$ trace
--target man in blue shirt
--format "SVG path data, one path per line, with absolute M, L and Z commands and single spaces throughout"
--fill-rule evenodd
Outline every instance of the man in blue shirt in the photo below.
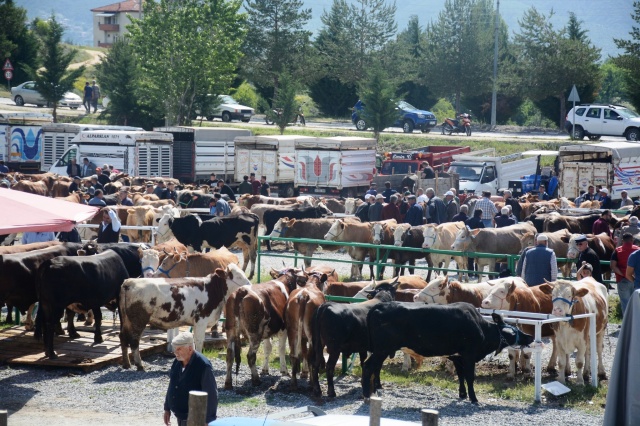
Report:
M 227 216 L 231 210 L 229 204 L 223 199 L 221 193 L 215 193 L 213 198 L 210 202 L 210 214 L 216 216 Z
M 54 232 L 24 232 L 21 240 L 22 244 L 28 244 L 40 242 L 47 242 L 55 240 L 55 236 Z
M 370 187 L 368 191 L 365 194 L 365 200 L 367 195 L 372 195 L 375 197 L 377 194 L 377 184 L 373 182 L 371 184 L 370 182 Z
M 422 206 L 416 203 L 416 196 L 411 194 L 408 198 L 409 208 L 406 214 L 405 219 L 405 223 L 409 223 L 412 226 L 420 226 L 424 224 L 424 218 Z

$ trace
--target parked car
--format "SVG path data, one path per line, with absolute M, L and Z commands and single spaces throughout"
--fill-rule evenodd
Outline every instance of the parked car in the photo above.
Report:
M 27 81 L 15 87 L 11 88 L 11 96 L 17 106 L 21 106 L 28 104 L 34 104 L 41 107 L 49 104 L 35 88 L 35 81 Z M 67 107 L 72 109 L 76 109 L 83 105 L 82 98 L 79 96 L 71 92 L 66 92 L 58 102 L 58 106 Z
M 220 118 L 225 122 L 229 122 L 232 120 L 240 120 L 244 122 L 249 122 L 254 113 L 254 109 L 250 107 L 239 104 L 235 99 L 228 95 L 219 95 L 220 104 L 215 108 L 203 114 L 197 111 L 198 115 L 204 115 L 210 122 L 215 118 Z
M 581 140 L 586 136 L 591 140 L 595 141 L 599 140 L 601 136 L 621 136 L 630 141 L 636 141 L 640 139 L 640 116 L 632 110 L 620 105 L 588 104 L 575 106 L 575 127 L 573 122 L 574 118 L 573 107 L 566 116 L 565 128 L 569 133 L 573 132 L 574 139 Z
M 397 105 L 397 109 L 399 113 L 399 119 L 390 127 L 397 127 L 402 128 L 405 133 L 412 133 L 414 129 L 418 129 L 427 134 L 432 128 L 436 126 L 437 121 L 435 115 L 429 111 L 421 110 L 404 101 L 399 101 Z M 370 127 L 362 117 L 362 113 L 364 106 L 360 99 L 353 108 L 352 117 L 352 121 L 358 130 L 363 131 Z

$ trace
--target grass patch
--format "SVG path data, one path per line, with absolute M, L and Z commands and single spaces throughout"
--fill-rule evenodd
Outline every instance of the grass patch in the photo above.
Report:
M 621 324 L 623 319 L 620 299 L 618 295 L 611 294 L 608 297 L 609 314 L 608 317 L 609 323 L 616 324 Z
M 219 400 L 219 406 L 224 406 L 226 407 L 235 406 L 258 407 L 264 404 L 264 402 L 261 398 L 255 397 L 247 397 L 243 395 L 239 395 L 232 392 L 223 398 Z

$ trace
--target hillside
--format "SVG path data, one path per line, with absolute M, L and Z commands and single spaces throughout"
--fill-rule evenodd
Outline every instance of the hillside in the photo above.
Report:
M 618 54 L 612 38 L 628 38 L 633 22 L 630 16 L 633 10 L 632 0 L 609 0 L 605 2 L 596 2 L 592 0 L 565 0 L 561 2 L 554 0 L 503 0 L 500 5 L 501 15 L 513 33 L 518 31 L 518 21 L 526 10 L 533 5 L 540 11 L 546 14 L 553 9 L 555 13 L 553 22 L 556 27 L 563 27 L 568 20 L 569 12 L 575 11 L 579 20 L 584 21 L 584 27 L 589 30 L 588 35 L 596 46 L 602 48 L 603 56 Z M 16 0 L 15 3 L 26 8 L 30 19 L 37 17 L 47 18 L 53 10 L 67 29 L 64 40 L 80 45 L 92 45 L 92 15 L 89 9 L 110 4 L 111 0 L 85 0 L 81 2 L 73 0 Z M 421 25 L 436 19 L 446 0 L 432 0 L 426 4 L 423 0 L 404 0 L 396 3 L 398 5 L 397 20 L 399 29 L 403 29 L 411 14 L 419 15 Z M 315 32 L 322 26 L 320 18 L 324 10 L 330 8 L 333 0 L 305 0 L 305 6 L 312 9 L 312 19 L 308 27 Z M 493 19 L 490 17 L 477 17 L 481 19 Z

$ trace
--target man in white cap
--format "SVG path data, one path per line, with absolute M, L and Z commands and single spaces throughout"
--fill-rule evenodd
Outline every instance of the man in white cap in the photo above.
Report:
M 617 240 L 617 246 L 622 245 L 622 240 L 621 236 L 625 234 L 625 233 L 629 233 L 633 235 L 635 239 L 640 240 L 640 236 L 637 238 L 635 238 L 640 232 L 639 219 L 635 216 L 631 216 L 629 219 L 629 225 L 625 226 L 618 230 L 619 234 Z
M 628 197 L 628 193 L 625 189 L 620 192 L 621 197 L 620 206 L 618 207 L 622 208 L 628 206 L 634 206 L 634 202 Z
M 602 188 L 600 191 L 600 200 L 601 208 L 604 209 L 611 209 L 612 207 L 612 201 L 610 195 L 609 197 L 609 192 L 607 188 Z
M 495 222 L 496 228 L 500 228 L 516 224 L 515 220 L 510 217 L 509 207 L 508 206 L 504 206 L 501 210 L 500 215 L 496 215 L 494 221 L 495 219 Z
M 444 202 L 446 207 L 446 222 L 452 222 L 454 217 L 459 213 L 459 205 L 456 201 L 455 193 L 450 190 L 445 193 L 445 198 Z
M 536 237 L 536 246 L 530 250 L 528 250 L 524 256 L 524 261 L 522 267 L 522 277 L 529 286 L 537 286 L 546 282 L 544 281 L 555 281 L 557 278 L 557 273 L 558 269 L 556 257 L 554 251 L 547 247 L 548 241 L 548 236 L 539 233 Z
M 371 205 L 374 201 L 376 195 L 366 194 L 364 197 L 364 202 L 356 209 L 355 216 L 359 218 L 363 223 L 368 222 L 369 218 L 368 212 Z
M 216 420 L 218 400 L 217 387 L 211 363 L 205 356 L 195 350 L 193 334 L 189 332 L 181 332 L 172 340 L 172 344 L 176 358 L 170 369 L 170 381 L 164 404 L 164 422 L 166 426 L 170 424 L 171 412 L 175 415 L 178 421 L 178 426 L 187 426 L 189 391 L 199 391 L 208 392 L 206 423 Z
M 384 199 L 384 195 L 378 193 L 375 197 L 375 202 L 369 207 L 368 214 L 368 220 L 372 222 L 381 221 L 381 216 L 383 205 Z

